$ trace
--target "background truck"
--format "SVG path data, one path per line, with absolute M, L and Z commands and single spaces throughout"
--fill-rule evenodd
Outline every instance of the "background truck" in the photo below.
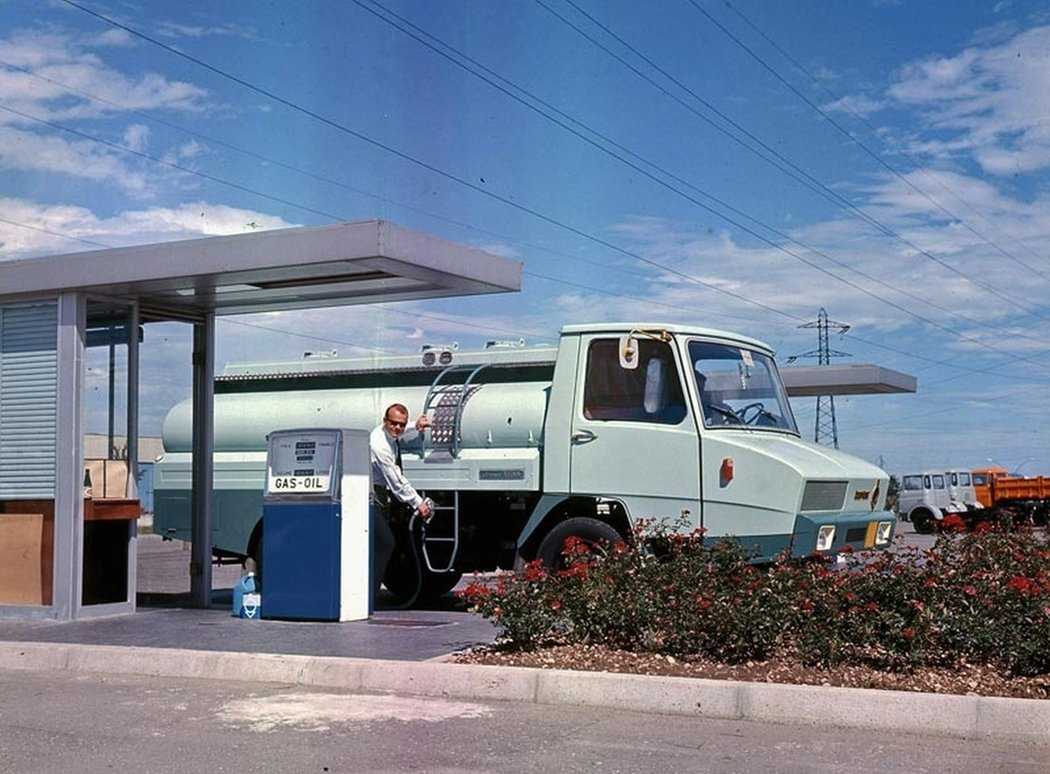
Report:
M 994 467 L 972 470 L 972 476 L 977 499 L 989 509 L 993 510 L 1010 519 L 1010 523 L 1028 523 L 1038 527 L 1046 526 L 1050 515 L 1050 478 L 1042 476 L 1028 477 L 1012 476 L 1003 468 Z
M 433 425 L 424 435 L 402 438 L 403 468 L 414 485 L 437 503 L 438 512 L 426 529 L 424 593 L 437 594 L 453 587 L 462 572 L 509 568 L 522 558 L 556 564 L 568 536 L 594 543 L 627 539 L 640 520 L 666 519 L 684 530 L 703 528 L 708 536 L 734 536 L 763 559 L 787 549 L 796 556 L 889 545 L 896 521 L 884 508 L 889 479 L 881 469 L 858 458 L 801 440 L 771 349 L 755 339 L 709 329 L 657 324 L 567 325 L 555 347 L 493 342 L 481 351 L 461 352 L 452 347 L 425 347 L 418 355 L 355 359 L 308 356 L 294 362 L 229 365 L 215 383 L 214 544 L 218 557 L 259 557 L 263 536 L 261 516 L 265 435 L 273 429 L 315 427 L 374 428 L 391 402 L 405 403 L 413 416 L 424 410 Z M 191 404 L 188 400 L 172 409 L 163 426 L 165 453 L 156 464 L 155 529 L 164 536 L 190 539 Z M 409 594 L 417 569 L 393 560 L 384 581 L 395 594 Z
M 905 474 L 901 478 L 898 494 L 898 514 L 906 521 L 912 522 L 914 530 L 921 534 L 933 533 L 948 515 L 957 515 L 971 529 L 980 521 L 988 519 L 991 514 L 985 510 L 975 491 L 971 474 L 968 470 L 955 469 L 947 471 L 927 471 Z

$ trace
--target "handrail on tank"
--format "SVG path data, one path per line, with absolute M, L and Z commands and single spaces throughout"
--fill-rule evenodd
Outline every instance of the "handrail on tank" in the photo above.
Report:
M 450 445 L 450 452 L 453 457 L 457 457 L 459 450 L 462 414 L 468 391 L 476 375 L 484 369 L 496 364 L 487 363 L 479 365 L 457 364 L 448 366 L 438 373 L 431 385 L 424 401 L 423 410 L 424 414 L 428 412 L 434 399 L 455 384 L 441 384 L 442 379 L 447 375 L 454 372 L 471 370 L 464 383 L 455 408 Z M 425 456 L 426 448 L 426 435 L 420 439 L 421 456 Z

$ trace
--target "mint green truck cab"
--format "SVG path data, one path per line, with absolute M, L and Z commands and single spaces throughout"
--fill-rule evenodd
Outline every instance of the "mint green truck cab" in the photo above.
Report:
M 665 325 L 582 325 L 563 328 L 544 431 L 543 495 L 519 539 L 527 554 L 549 558 L 551 546 L 536 538 L 536 532 L 549 535 L 551 514 L 574 513 L 611 524 L 621 533 L 639 519 L 661 519 L 703 528 L 709 537 L 733 536 L 761 559 L 771 558 L 787 548 L 794 555 L 886 546 L 891 541 L 895 520 L 884 508 L 889 476 L 876 466 L 838 451 L 801 440 L 770 348 L 755 340 L 721 331 Z
M 555 563 L 568 536 L 590 541 L 627 539 L 639 522 L 656 518 L 684 530 L 703 528 L 708 538 L 733 537 L 762 561 L 787 550 L 795 556 L 888 546 L 897 520 L 884 509 L 889 476 L 871 463 L 801 439 L 771 349 L 754 339 L 718 330 L 667 324 L 603 323 L 565 326 L 557 346 L 496 343 L 476 352 L 425 347 L 419 355 L 356 359 L 310 358 L 292 362 L 230 365 L 215 383 L 215 550 L 220 557 L 258 556 L 262 542 L 261 505 L 266 433 L 285 427 L 344 427 L 370 429 L 378 423 L 386 406 L 397 401 L 428 415 L 432 427 L 422 436 L 402 438 L 402 460 L 407 477 L 439 506 L 423 542 L 427 595 L 451 589 L 462 572 L 509 568 L 523 559 Z M 155 466 L 155 531 L 188 540 L 192 427 L 188 400 L 171 410 L 164 427 L 165 454 Z M 398 593 L 410 587 L 415 568 L 388 567 L 386 586 Z

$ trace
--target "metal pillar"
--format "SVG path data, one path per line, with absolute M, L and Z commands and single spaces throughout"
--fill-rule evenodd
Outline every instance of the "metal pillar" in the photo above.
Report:
M 83 497 L 84 454 L 83 445 L 83 397 L 86 318 L 86 299 L 79 291 L 60 294 L 58 301 L 58 330 L 57 345 L 58 367 L 56 434 L 56 451 L 52 613 L 59 620 L 70 620 L 78 615 L 82 600 L 84 504 Z
M 131 499 L 139 499 L 137 481 L 138 471 L 139 409 L 139 357 L 140 353 L 139 338 L 139 308 L 137 302 L 131 305 L 128 312 L 126 427 L 126 457 L 128 468 L 128 479 L 125 491 L 125 497 Z M 129 599 L 134 610 L 136 604 L 137 584 L 137 556 L 138 520 L 131 520 L 129 526 L 128 567 L 127 571 Z
M 191 546 L 191 602 L 195 607 L 206 608 L 210 606 L 212 586 L 212 567 L 211 560 L 213 544 L 212 523 L 214 428 L 213 418 L 215 314 L 207 314 L 203 321 L 194 323 L 193 344 L 193 447 L 192 480 L 193 492 Z

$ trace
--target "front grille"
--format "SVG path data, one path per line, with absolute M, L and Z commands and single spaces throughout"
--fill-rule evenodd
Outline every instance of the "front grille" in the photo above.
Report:
M 845 536 L 845 543 L 863 543 L 866 541 L 867 531 L 867 526 L 861 527 L 854 527 L 847 530 Z
M 805 487 L 801 507 L 801 511 L 837 511 L 842 510 L 845 500 L 847 488 L 847 482 L 839 481 L 808 481 Z

